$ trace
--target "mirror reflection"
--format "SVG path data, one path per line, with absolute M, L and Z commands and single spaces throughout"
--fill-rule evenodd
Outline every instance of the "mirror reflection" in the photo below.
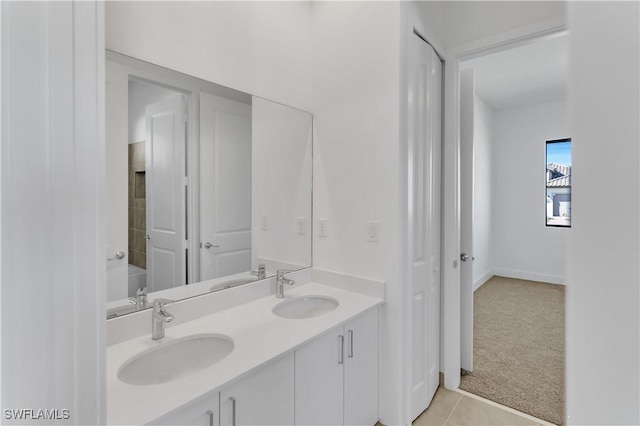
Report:
M 312 117 L 309 113 L 122 55 L 107 51 L 106 96 L 108 256 L 107 317 L 111 318 L 149 307 L 153 299 L 159 297 L 176 300 L 240 285 L 275 275 L 277 269 L 295 270 L 311 266 Z

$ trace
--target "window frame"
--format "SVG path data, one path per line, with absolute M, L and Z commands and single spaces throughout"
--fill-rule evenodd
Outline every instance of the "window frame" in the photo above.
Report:
M 545 196 L 545 201 L 548 195 L 547 180 L 547 165 L 549 164 L 548 159 L 548 148 L 549 144 L 571 142 L 571 158 L 573 158 L 573 142 L 571 137 L 558 139 L 546 140 L 545 145 L 545 182 L 544 186 Z M 572 206 L 571 207 L 571 212 L 570 221 L 569 225 L 548 224 L 547 206 L 545 202 L 544 209 L 545 207 L 544 217 L 545 223 L 545 227 L 552 228 L 571 229 L 573 221 Z M 569 187 L 569 193 L 572 199 L 573 187 L 571 179 L 571 183 Z M 572 168 L 572 164 L 569 166 Z

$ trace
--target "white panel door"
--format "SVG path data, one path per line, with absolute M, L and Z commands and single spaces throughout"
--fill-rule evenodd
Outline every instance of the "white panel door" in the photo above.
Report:
M 222 390 L 220 394 L 220 424 L 238 426 L 246 425 L 250 426 L 259 425 L 294 425 L 294 354 L 290 353 L 260 368 L 246 377 Z
M 439 383 L 440 266 L 440 228 L 441 114 L 441 62 L 431 47 L 415 35 L 410 43 L 409 68 L 408 153 L 411 163 L 409 180 L 411 217 L 409 227 L 412 233 L 413 244 L 410 249 L 412 265 L 410 280 L 412 291 L 411 309 L 412 317 L 412 406 L 411 413 L 413 420 L 427 408 L 434 395 Z
M 344 350 L 345 364 L 344 397 L 344 425 L 375 425 L 379 418 L 378 403 L 379 379 L 378 370 L 378 354 L 379 350 L 378 341 L 378 308 L 369 311 L 345 325 L 345 346 Z
M 110 61 L 106 61 L 106 108 L 105 121 L 106 149 L 105 149 L 107 193 L 106 213 L 107 229 L 107 259 L 112 259 L 107 261 L 107 301 L 121 300 L 130 296 L 128 292 L 128 255 L 123 259 L 116 259 L 115 254 L 119 251 L 128 252 L 128 178 L 127 109 L 121 107 L 127 104 L 128 74 L 123 70 L 121 65 Z
M 250 270 L 251 264 L 251 106 L 201 92 L 200 119 L 200 240 L 201 244 L 200 273 L 200 280 L 210 279 Z
M 473 154 L 474 146 L 473 142 L 474 134 L 474 86 L 473 69 L 461 70 L 460 77 L 460 245 L 461 251 L 469 260 L 460 259 L 460 279 L 461 317 L 460 332 L 461 368 L 471 371 L 473 370 L 473 239 L 473 183 L 474 167 Z
M 147 284 L 149 291 L 156 291 L 186 284 L 185 270 L 185 188 L 185 154 L 186 128 L 184 96 L 180 95 L 146 106 L 146 139 L 145 143 L 146 155 L 145 177 L 146 183 L 146 222 L 148 238 L 147 245 Z
M 295 425 L 339 425 L 343 423 L 344 367 L 344 331 L 342 326 L 332 330 L 299 349 L 295 353 Z

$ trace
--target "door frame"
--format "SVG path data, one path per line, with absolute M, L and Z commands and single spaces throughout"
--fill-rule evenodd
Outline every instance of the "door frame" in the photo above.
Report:
M 461 297 L 459 260 L 460 252 L 460 125 L 460 62 L 474 58 L 564 35 L 568 32 L 565 18 L 554 18 L 502 33 L 490 36 L 450 48 L 445 52 L 444 93 L 445 106 L 444 113 L 443 184 L 443 254 L 442 258 L 443 286 L 442 292 L 444 316 L 441 331 L 443 350 L 443 361 L 441 365 L 444 375 L 444 387 L 453 390 L 458 388 L 460 383 L 461 329 Z
M 186 98 L 187 129 L 185 153 L 186 167 L 186 178 L 187 190 L 182 200 L 182 208 L 186 208 L 185 220 L 187 226 L 185 237 L 192 235 L 199 235 L 199 207 L 198 203 L 199 167 L 199 147 L 196 143 L 199 139 L 199 128 L 197 118 L 199 116 L 198 85 L 193 83 L 189 77 L 172 70 L 115 52 L 110 50 L 106 50 L 105 60 L 116 63 L 125 68 L 127 79 L 134 79 L 172 90 L 183 94 Z M 199 275 L 199 256 L 193 256 L 193 253 L 199 253 L 199 238 L 188 238 L 186 244 L 189 251 L 189 260 L 185 266 L 187 282 L 193 282 Z
M 389 327 L 393 330 L 396 326 L 402 331 L 396 340 L 389 338 L 387 344 L 399 343 L 399 348 L 395 355 L 400 363 L 400 376 L 397 383 L 400 394 L 394 407 L 396 417 L 390 422 L 411 425 L 412 399 L 412 391 L 413 317 L 412 308 L 413 294 L 410 279 L 413 267 L 411 259 L 413 244 L 412 207 L 413 197 L 409 190 L 412 171 L 413 158 L 409 148 L 408 138 L 409 132 L 406 122 L 409 113 L 407 99 L 409 86 L 408 75 L 408 60 L 410 39 L 417 36 L 430 45 L 441 60 L 442 66 L 441 78 L 442 82 L 441 101 L 444 106 L 447 59 L 443 53 L 444 49 L 435 33 L 430 30 L 428 23 L 422 21 L 419 13 L 413 13 L 411 4 L 407 2 L 404 6 L 404 30 L 401 42 L 402 69 L 400 73 L 399 124 L 400 153 L 399 157 L 400 191 L 399 251 L 399 268 L 398 275 L 401 286 L 397 293 L 388 292 L 386 296 L 390 299 L 387 303 L 391 306 L 393 297 L 399 297 L 398 304 L 402 309 L 390 321 Z M 441 158 L 445 156 L 444 145 L 444 108 L 441 109 Z M 440 332 L 440 365 L 442 365 L 442 332 Z M 443 233 L 441 234 L 440 260 L 445 257 L 442 249 Z M 444 193 L 441 188 L 441 206 L 444 202 Z M 440 326 L 442 330 L 442 302 L 441 304 Z M 443 278 L 441 273 L 441 297 Z M 382 392 L 380 406 L 383 407 Z M 381 363 L 385 357 L 382 355 Z

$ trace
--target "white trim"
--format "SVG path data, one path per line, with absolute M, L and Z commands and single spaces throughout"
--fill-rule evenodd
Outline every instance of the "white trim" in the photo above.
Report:
M 495 275 L 494 270 L 490 269 L 481 276 L 475 280 L 474 281 L 472 285 L 472 288 L 474 292 L 481 286 L 485 283 Z
M 460 251 L 459 170 L 459 152 L 460 148 L 459 131 L 459 62 L 463 60 L 557 36 L 566 32 L 566 23 L 562 17 L 553 18 L 449 48 L 445 54 L 445 97 L 444 158 L 443 177 L 444 187 L 443 198 L 444 218 L 443 255 L 444 323 L 442 329 L 444 337 L 444 360 L 445 388 L 452 390 L 458 389 L 460 381 L 460 275 L 458 267 Z
M 555 17 L 550 19 L 539 21 L 532 24 L 517 28 L 504 32 L 477 39 L 471 42 L 458 45 L 448 48 L 446 53 L 448 58 L 470 59 L 476 57 L 536 42 L 542 39 L 558 37 L 567 33 L 567 29 L 566 22 L 564 17 Z
M 547 274 L 529 271 L 516 270 L 504 268 L 493 268 L 493 275 L 503 277 L 510 278 L 540 282 L 552 284 L 565 285 L 565 277 L 563 276 Z
M 104 38 L 104 3 L 97 1 L 80 2 L 2 3 L 2 183 L 2 244 L 12 249 L 2 253 L 2 296 L 17 303 L 4 306 L 3 316 L 12 320 L 2 328 L 3 384 L 12 392 L 3 392 L 1 404 L 6 408 L 68 408 L 73 424 L 104 424 L 106 420 L 105 331 L 106 235 L 105 231 Z M 47 362 L 34 362 L 46 354 Z
M 482 397 L 463 390 L 457 387 L 454 391 L 468 397 L 473 399 L 478 400 L 489 405 L 503 410 L 510 413 L 517 415 L 526 419 L 537 423 L 542 426 L 557 426 L 554 424 L 546 421 L 535 417 L 523 412 L 521 412 L 510 407 L 503 405 Z

